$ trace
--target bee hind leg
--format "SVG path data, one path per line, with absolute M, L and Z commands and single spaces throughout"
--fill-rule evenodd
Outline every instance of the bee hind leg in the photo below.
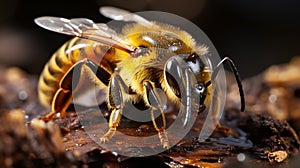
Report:
M 43 118 L 44 120 L 48 121 L 55 117 L 56 113 L 60 113 L 60 117 L 63 118 L 66 116 L 65 112 L 69 106 L 72 101 L 72 93 L 77 87 L 79 83 L 82 70 L 83 67 L 86 67 L 91 70 L 90 73 L 94 73 L 100 81 L 106 85 L 108 84 L 108 81 L 110 77 L 110 74 L 105 70 L 92 61 L 87 59 L 83 59 L 83 60 L 76 62 L 68 71 L 64 76 L 60 82 L 59 84 L 59 88 L 55 94 L 53 99 L 52 102 L 52 112 L 47 115 Z
M 126 87 L 123 81 L 120 76 L 116 72 L 112 77 L 110 82 L 109 85 L 109 102 L 108 100 L 109 105 L 112 110 L 112 112 L 109 119 L 109 129 L 103 136 L 100 140 L 102 142 L 106 142 L 110 140 L 114 135 L 119 124 L 121 119 L 124 101 L 123 98 L 123 92 L 125 87 Z
M 147 104 L 150 105 L 151 111 L 151 117 L 154 127 L 158 133 L 158 135 L 162 145 L 163 145 L 163 148 L 168 149 L 170 148 L 169 142 L 166 130 L 166 121 L 164 113 L 162 109 L 162 104 L 158 94 L 154 86 L 150 81 L 146 81 L 145 83 L 144 81 L 145 92 L 146 90 L 147 100 L 148 100 Z M 158 112 L 162 115 L 161 116 L 157 118 L 155 118 L 155 113 Z M 158 120 L 159 118 L 162 120 L 159 122 L 155 121 Z
M 57 116 L 54 116 L 59 113 L 61 118 L 64 118 L 66 116 L 65 113 L 65 112 L 69 105 L 71 101 L 72 97 L 71 91 L 60 88 L 61 89 L 58 89 L 53 99 L 52 106 L 52 112 L 51 112 L 45 116 L 43 118 L 44 121 L 48 121 Z
M 43 120 L 48 121 L 56 117 L 57 114 L 60 114 L 60 118 L 64 118 L 66 116 L 65 112 L 66 110 L 69 106 L 72 100 L 72 93 L 73 89 L 77 86 L 81 72 L 82 65 L 85 63 L 85 59 L 74 64 L 64 76 L 60 82 L 59 84 L 59 88 L 56 92 L 53 98 L 51 108 L 52 108 L 52 112 L 51 112 L 42 118 Z

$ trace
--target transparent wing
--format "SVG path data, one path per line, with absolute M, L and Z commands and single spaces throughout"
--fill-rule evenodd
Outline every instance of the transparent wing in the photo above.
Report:
M 34 20 L 36 24 L 48 30 L 63 34 L 89 39 L 94 41 L 113 46 L 119 49 L 123 50 L 127 52 L 133 52 L 136 48 L 120 38 L 116 32 L 105 24 L 97 24 L 92 21 L 92 20 L 84 18 L 78 18 L 70 19 L 55 17 L 44 16 L 46 17 L 41 17 L 37 18 Z
M 105 16 L 106 17 L 110 18 L 114 20 L 129 21 L 131 21 L 139 23 L 147 27 L 153 26 L 153 23 L 138 15 L 125 10 L 113 7 L 101 7 L 99 10 L 101 14 Z
M 70 21 L 68 19 L 55 17 L 39 17 L 34 20 L 36 24 L 45 29 L 56 32 L 64 34 L 71 35 L 79 36 L 80 34 L 70 25 Z
M 99 28 L 92 20 L 84 18 L 73 18 L 75 19 L 71 19 L 69 20 L 72 25 L 79 28 L 81 30 L 95 29 L 99 29 Z
M 203 141 L 209 137 L 213 132 L 219 123 L 220 120 L 222 116 L 225 104 L 226 94 L 226 80 L 224 71 L 220 71 L 217 77 L 213 82 L 212 80 L 211 90 L 209 110 L 206 118 L 200 132 L 199 137 L 199 141 Z

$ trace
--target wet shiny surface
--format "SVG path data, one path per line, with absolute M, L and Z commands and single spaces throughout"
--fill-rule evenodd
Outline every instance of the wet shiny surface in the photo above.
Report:
M 282 66 L 277 66 L 269 69 L 263 74 L 244 81 L 246 96 L 246 109 L 244 113 L 239 112 L 239 94 L 235 86 L 230 87 L 224 114 L 220 124 L 206 141 L 201 142 L 196 138 L 204 123 L 205 113 L 201 113 L 191 130 L 180 142 L 167 151 L 153 156 L 128 158 L 102 148 L 98 143 L 102 133 L 107 129 L 107 121 L 93 121 L 98 110 L 94 108 L 82 108 L 78 118 L 71 106 L 68 111 L 69 116 L 63 119 L 54 119 L 54 126 L 49 126 L 45 123 L 34 120 L 35 124 L 26 124 L 26 122 L 47 112 L 47 110 L 41 108 L 37 103 L 35 85 L 36 77 L 28 75 L 17 69 L 1 68 L 0 85 L 0 112 L 1 123 L 5 123 L 8 127 L 1 127 L 0 132 L 1 141 L 5 142 L 5 147 L 0 145 L 1 165 L 22 165 L 25 161 L 35 166 L 53 166 L 55 160 L 57 166 L 80 166 L 97 167 L 101 166 L 112 167 L 139 167 L 149 165 L 156 167 L 250 167 L 254 165 L 258 167 L 289 167 L 297 165 L 298 154 L 300 143 L 297 135 L 300 129 L 298 111 L 300 82 L 290 74 L 300 70 L 296 58 L 292 63 Z M 130 136 L 145 137 L 157 134 L 150 122 L 140 123 L 123 118 L 118 131 Z M 112 140 L 114 147 L 128 152 L 137 152 L 141 149 L 146 148 L 153 151 L 160 149 L 161 145 L 158 139 L 157 143 L 139 143 L 137 138 L 134 143 L 116 136 Z M 174 119 L 175 112 L 170 111 L 167 115 L 169 125 Z M 110 115 L 103 104 L 100 108 L 106 118 Z M 88 128 L 81 124 L 82 119 L 92 121 Z M 286 79 L 273 77 L 274 72 L 280 72 Z M 64 145 L 64 149 L 52 145 L 60 141 Z M 15 148 L 15 143 L 23 144 L 23 148 Z M 17 84 L 22 79 L 26 83 L 22 85 Z M 16 108 L 21 110 L 14 114 Z M 14 117 L 6 117 L 11 113 Z M 29 138 L 24 141 L 24 136 Z M 135 146 L 129 144 L 140 144 Z M 18 130 L 23 130 L 21 134 Z M 37 141 L 39 145 L 34 145 Z

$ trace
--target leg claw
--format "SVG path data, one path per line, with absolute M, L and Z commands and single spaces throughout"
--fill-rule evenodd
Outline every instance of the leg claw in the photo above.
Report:
M 168 149 L 170 149 L 168 138 L 167 133 L 164 129 L 162 131 L 161 129 L 158 133 L 161 143 L 163 146 L 163 148 Z
M 109 129 L 100 139 L 101 144 L 102 143 L 106 143 L 107 142 L 114 136 L 116 129 L 115 127 L 113 127 L 109 128 Z

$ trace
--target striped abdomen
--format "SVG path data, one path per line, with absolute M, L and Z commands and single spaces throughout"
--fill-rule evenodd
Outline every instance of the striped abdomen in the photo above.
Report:
M 101 44 L 86 40 L 84 39 L 74 38 L 67 42 L 54 53 L 48 62 L 45 66 L 40 76 L 38 87 L 38 91 L 39 97 L 41 104 L 46 105 L 44 106 L 50 107 L 54 96 L 56 92 L 60 86 L 60 82 L 64 76 L 75 63 L 85 58 L 92 60 L 97 63 L 99 63 L 104 64 L 103 60 L 109 60 L 110 54 L 111 51 L 109 47 L 101 45 Z M 110 63 L 107 61 L 105 61 L 105 63 Z M 104 65 L 103 66 L 107 67 Z M 104 59 L 103 58 L 104 55 Z

